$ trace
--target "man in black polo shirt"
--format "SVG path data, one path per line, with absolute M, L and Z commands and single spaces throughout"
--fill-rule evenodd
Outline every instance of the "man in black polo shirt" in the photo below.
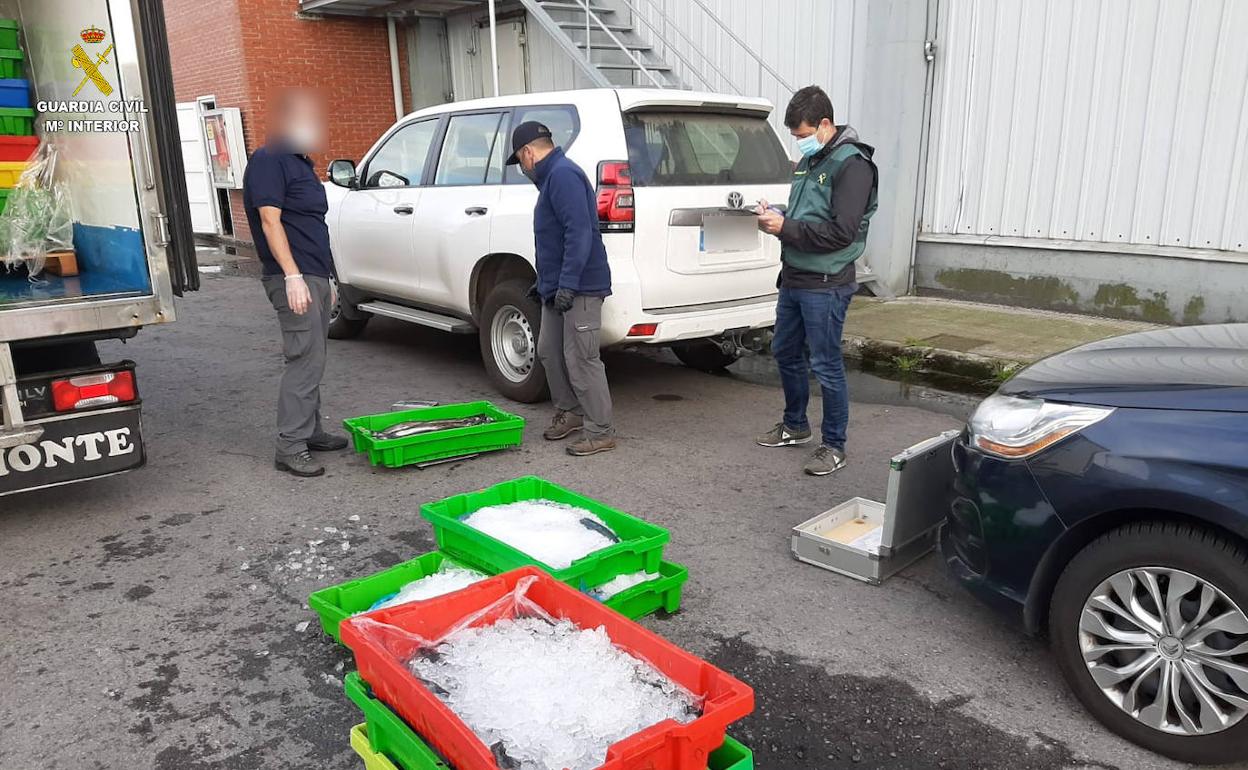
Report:
M 244 178 L 244 208 L 263 268 L 262 284 L 277 313 L 282 332 L 285 363 L 278 400 L 275 468 L 299 476 L 320 476 L 325 469 L 309 452 L 345 449 L 346 438 L 326 432 L 321 425 L 319 388 L 326 362 L 327 333 L 334 299 L 332 254 L 325 216 L 328 208 L 325 190 L 307 154 L 320 149 L 324 139 L 324 111 L 319 99 L 309 92 L 291 90 L 278 96 L 271 124 L 275 129 L 266 144 L 251 156 Z

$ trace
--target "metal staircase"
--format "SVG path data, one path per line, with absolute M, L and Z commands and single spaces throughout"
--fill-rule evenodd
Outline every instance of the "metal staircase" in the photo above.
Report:
M 756 84 L 738 84 L 685 33 L 655 0 L 520 0 L 533 20 L 545 28 L 594 84 L 600 86 L 643 86 L 665 88 L 691 88 L 741 94 L 760 92 Z M 690 0 L 709 22 L 733 40 L 739 60 L 752 61 L 756 66 L 759 81 L 766 76 L 772 77 L 787 90 L 792 89 L 756 52 L 722 22 L 702 0 Z

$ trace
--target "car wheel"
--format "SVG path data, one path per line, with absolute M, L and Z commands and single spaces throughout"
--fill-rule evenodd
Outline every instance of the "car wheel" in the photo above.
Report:
M 738 353 L 726 353 L 717 342 L 710 340 L 698 340 L 673 346 L 673 351 L 679 360 L 687 366 L 701 371 L 712 372 L 723 370 L 737 361 L 740 357 Z
M 483 305 L 479 327 L 479 338 L 482 357 L 493 384 L 507 398 L 524 403 L 533 403 L 545 400 L 549 396 L 544 370 L 537 356 L 537 339 L 540 323 L 540 305 L 527 297 L 529 283 L 522 281 L 507 281 L 495 286 L 490 292 Z
M 332 339 L 347 339 L 356 337 L 363 331 L 372 315 L 364 315 L 358 319 L 347 318 L 342 312 L 343 294 L 341 288 L 336 287 L 335 300 L 331 309 L 328 337 Z
M 1087 546 L 1066 566 L 1052 597 L 1049 620 L 1051 639 L 1061 671 L 1081 702 L 1100 722 L 1124 737 L 1157 753 L 1194 764 L 1225 763 L 1248 757 L 1248 548 L 1195 526 L 1148 521 L 1112 531 Z

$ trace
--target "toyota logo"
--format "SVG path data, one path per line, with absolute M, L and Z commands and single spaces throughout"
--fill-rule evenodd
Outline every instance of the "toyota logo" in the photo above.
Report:
M 743 195 L 740 192 L 734 191 L 728 194 L 727 199 L 727 204 L 729 208 L 738 209 L 743 207 L 744 203 Z

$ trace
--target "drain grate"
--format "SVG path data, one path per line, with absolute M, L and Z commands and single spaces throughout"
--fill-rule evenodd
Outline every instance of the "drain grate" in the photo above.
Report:
M 951 334 L 939 334 L 921 340 L 927 345 L 936 348 L 964 352 L 968 352 L 978 347 L 988 344 L 988 340 L 967 337 Z

